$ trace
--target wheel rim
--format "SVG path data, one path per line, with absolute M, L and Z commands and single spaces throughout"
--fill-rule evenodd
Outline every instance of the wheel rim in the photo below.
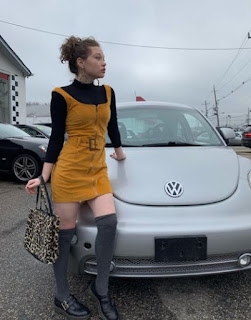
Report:
M 25 157 L 20 157 L 15 161 L 13 169 L 14 169 L 14 173 L 17 178 L 22 181 L 26 181 L 34 177 L 36 172 L 36 166 L 35 162 L 31 159 L 24 156 Z

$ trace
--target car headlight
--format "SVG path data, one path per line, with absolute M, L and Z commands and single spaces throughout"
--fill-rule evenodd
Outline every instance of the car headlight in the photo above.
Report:
M 251 188 L 251 170 L 248 174 L 248 181 Z
M 44 152 L 48 151 L 47 150 L 47 146 L 45 145 L 39 145 L 39 149 L 43 151 Z

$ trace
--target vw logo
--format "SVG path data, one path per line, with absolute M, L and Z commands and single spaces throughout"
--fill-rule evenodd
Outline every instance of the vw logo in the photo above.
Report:
M 165 192 L 170 196 L 174 198 L 179 197 L 182 195 L 184 190 L 182 186 L 179 182 L 174 181 L 170 181 L 165 184 Z

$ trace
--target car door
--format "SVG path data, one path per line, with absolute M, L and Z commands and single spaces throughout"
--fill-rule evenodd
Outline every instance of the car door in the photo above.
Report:
M 10 139 L 2 138 L 0 136 L 0 170 L 3 171 L 9 171 L 12 161 L 12 160 L 17 153 L 18 151 L 19 150 L 24 148 Z

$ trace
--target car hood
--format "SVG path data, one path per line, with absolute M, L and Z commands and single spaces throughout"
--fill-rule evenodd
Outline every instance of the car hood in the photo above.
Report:
M 27 136 L 23 137 L 12 137 L 7 139 L 15 142 L 24 142 L 24 143 L 26 142 L 33 143 L 37 145 L 48 145 L 49 139 L 43 138 L 38 138 L 30 136 Z
M 239 177 L 239 161 L 237 155 L 231 148 L 225 147 L 157 147 L 148 148 L 124 148 L 127 158 L 123 161 L 116 161 L 109 156 L 110 150 L 107 148 L 107 161 L 110 179 L 112 184 L 115 197 L 123 201 L 134 204 L 143 205 L 197 205 L 215 203 L 223 200 L 231 196 L 235 191 L 238 185 Z M 181 184 L 183 189 L 182 194 L 177 197 L 173 197 L 167 194 L 165 190 L 165 185 L 169 182 L 177 182 Z

